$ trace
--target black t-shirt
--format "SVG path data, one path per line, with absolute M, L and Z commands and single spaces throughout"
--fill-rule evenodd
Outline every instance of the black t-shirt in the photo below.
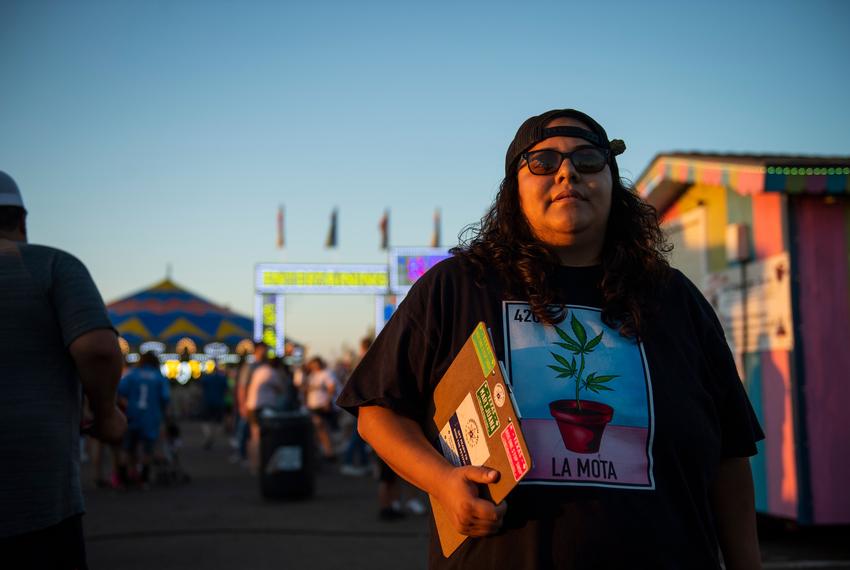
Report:
M 764 437 L 745 393 L 715 313 L 696 288 L 677 270 L 657 294 L 663 301 L 638 340 L 624 337 L 601 322 L 600 267 L 556 267 L 550 277 L 559 291 L 558 302 L 567 305 L 567 318 L 556 327 L 538 324 L 524 301 L 511 299 L 498 275 L 492 270 L 479 279 L 468 263 L 456 256 L 436 265 L 416 283 L 348 381 L 337 403 L 355 414 L 359 406 L 382 405 L 426 425 L 428 404 L 434 388 L 480 320 L 490 328 L 498 359 L 504 362 L 534 466 L 523 482 L 507 498 L 508 508 L 502 531 L 496 535 L 468 540 L 448 559 L 443 557 L 432 525 L 430 568 L 719 568 L 718 550 L 709 493 L 721 457 L 746 457 L 756 453 L 755 442 Z M 498 445 L 497 432 L 488 445 Z

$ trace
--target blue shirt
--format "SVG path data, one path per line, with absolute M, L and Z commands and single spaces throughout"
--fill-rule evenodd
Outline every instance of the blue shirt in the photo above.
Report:
M 127 408 L 126 413 L 129 429 L 141 431 L 144 436 L 151 440 L 156 440 L 159 434 L 162 414 L 170 399 L 170 391 L 168 382 L 157 368 L 147 366 L 134 369 L 121 379 L 118 389 L 118 394 L 127 400 Z
M 225 403 L 225 397 L 228 390 L 228 386 L 227 377 L 219 372 L 205 375 L 201 377 L 201 384 L 205 406 L 208 408 L 223 408 Z

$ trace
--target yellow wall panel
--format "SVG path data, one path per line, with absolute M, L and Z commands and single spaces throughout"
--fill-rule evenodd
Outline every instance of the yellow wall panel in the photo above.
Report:
M 726 269 L 725 235 L 727 222 L 727 190 L 721 186 L 694 185 L 687 189 L 678 201 L 679 211 L 683 213 L 701 206 L 705 208 L 707 220 L 708 272 L 717 272 Z

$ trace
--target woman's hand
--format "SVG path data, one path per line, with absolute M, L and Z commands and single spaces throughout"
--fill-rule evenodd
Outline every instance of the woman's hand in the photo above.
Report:
M 493 534 L 500 530 L 507 505 L 504 501 L 498 505 L 479 497 L 478 484 L 486 484 L 495 483 L 499 478 L 499 472 L 490 468 L 467 466 L 451 469 L 434 496 L 448 514 L 455 529 L 462 534 L 477 537 Z

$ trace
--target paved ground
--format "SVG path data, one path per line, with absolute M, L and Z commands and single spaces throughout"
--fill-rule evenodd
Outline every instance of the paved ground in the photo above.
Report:
M 267 502 L 260 497 L 258 479 L 241 467 L 227 462 L 230 448 L 222 442 L 209 451 L 201 449 L 198 424 L 187 423 L 183 426 L 184 446 L 179 455 L 184 468 L 193 478 L 188 484 L 169 487 L 154 487 L 148 491 L 120 492 L 95 488 L 89 483 L 85 489 L 88 513 L 84 520 L 89 560 L 92 569 L 168 569 L 305 568 L 426 568 L 427 523 L 424 517 L 413 517 L 390 523 L 377 521 L 376 481 L 370 477 L 344 477 L 328 467 L 319 472 L 315 497 L 311 500 L 288 502 Z
M 193 477 L 189 484 L 154 488 L 149 491 L 120 492 L 93 488 L 89 464 L 84 469 L 88 513 L 84 520 L 91 570 L 178 569 L 196 568 L 205 570 L 287 568 L 413 569 L 426 567 L 427 523 L 423 517 L 411 517 L 390 524 L 377 521 L 375 497 L 376 483 L 373 479 L 344 477 L 329 468 L 319 474 L 316 497 L 309 501 L 269 503 L 261 499 L 256 478 L 241 467 L 228 463 L 229 448 L 222 442 L 210 451 L 201 450 L 199 424 L 187 423 L 183 425 L 184 445 L 180 457 L 186 471 Z M 762 549 L 767 569 L 838 568 L 850 569 L 850 528 L 814 529 L 787 529 L 782 525 L 765 525 Z

